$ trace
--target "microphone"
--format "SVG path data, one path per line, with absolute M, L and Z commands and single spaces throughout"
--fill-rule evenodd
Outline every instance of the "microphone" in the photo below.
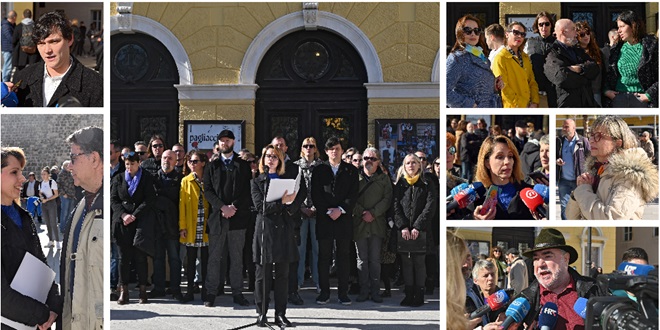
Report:
M 500 329 L 508 329 L 509 326 L 515 322 L 517 323 L 522 322 L 525 317 L 528 313 L 530 309 L 530 305 L 527 299 L 520 297 L 513 301 L 507 309 L 505 313 L 506 317 L 505 321 L 500 325 Z
M 551 330 L 555 327 L 558 317 L 558 307 L 555 303 L 551 302 L 546 302 L 542 308 L 539 315 L 537 329 L 540 330 Z
M 618 266 L 617 270 L 622 272 L 626 274 L 627 275 L 648 275 L 650 271 L 654 270 L 655 268 L 654 266 L 648 265 L 639 264 L 627 262 L 623 262 Z
M 548 202 L 549 204 L 549 187 L 545 185 L 541 184 L 535 184 L 533 189 L 543 198 L 543 202 L 547 204 Z
M 469 319 L 473 319 L 479 317 L 481 317 L 492 311 L 495 311 L 503 307 L 508 303 L 509 299 L 509 295 L 504 290 L 500 290 L 490 295 L 486 300 L 487 304 L 483 305 L 473 312 L 470 315 Z
M 587 304 L 588 300 L 587 298 L 579 297 L 576 301 L 573 307 L 573 309 L 582 319 L 586 319 L 587 311 Z
M 458 185 L 451 189 L 449 196 L 447 196 L 446 201 L 449 202 L 451 201 L 456 194 L 463 190 L 468 188 L 470 184 L 466 183 L 462 183 Z
M 18 102 L 17 95 L 11 90 L 8 87 L 3 81 L 1 84 L 0 82 L 1 88 L 1 102 L 2 106 L 7 107 L 16 107 L 18 106 Z
M 462 209 L 466 207 L 475 201 L 479 196 L 483 196 L 486 191 L 482 183 L 478 182 L 473 182 L 468 188 L 461 191 L 455 195 L 453 200 L 447 205 L 447 212 L 458 208 Z
M 543 204 L 543 198 L 534 190 L 530 188 L 525 188 L 520 192 L 520 196 L 523 202 L 528 208 L 532 213 L 536 212 L 543 218 L 547 218 L 547 212 Z

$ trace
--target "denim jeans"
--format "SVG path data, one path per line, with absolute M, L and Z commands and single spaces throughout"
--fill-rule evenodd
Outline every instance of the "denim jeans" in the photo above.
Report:
M 318 286 L 318 251 L 319 253 L 318 241 L 316 237 L 316 219 L 303 217 L 302 220 L 302 224 L 300 230 L 301 244 L 298 248 L 300 259 L 298 265 L 297 275 L 298 281 L 298 285 L 302 285 L 304 281 L 305 264 L 307 248 L 307 237 L 310 236 L 312 249 L 312 262 L 311 266 L 313 282 Z
M 469 181 L 470 182 L 472 182 L 473 174 L 473 164 L 468 161 L 463 160 L 461 164 L 461 177 Z
M 8 51 L 2 51 L 2 82 L 9 82 L 11 77 L 12 65 L 12 52 Z
M 569 180 L 561 178 L 558 184 L 558 192 L 560 201 L 561 209 L 561 220 L 567 220 L 565 212 L 565 209 L 570 197 L 571 192 L 576 188 L 576 180 Z
M 154 260 L 154 271 L 153 273 L 154 291 L 165 290 L 165 280 L 166 276 L 165 271 L 165 253 L 167 253 L 170 269 L 170 287 L 173 292 L 180 292 L 181 276 L 181 268 L 182 266 L 179 254 L 179 241 L 170 239 L 158 238 L 156 241 L 156 250 Z
M 65 230 L 67 225 L 69 216 L 75 205 L 75 200 L 71 198 L 66 198 L 62 196 L 60 196 L 61 204 L 61 210 L 59 220 L 60 218 L 59 228 L 60 232 L 64 233 Z

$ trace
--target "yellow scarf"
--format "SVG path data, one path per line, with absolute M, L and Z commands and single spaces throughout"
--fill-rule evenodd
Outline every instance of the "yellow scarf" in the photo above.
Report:
M 418 180 L 420 176 L 420 174 L 418 174 L 413 177 L 409 177 L 408 174 L 404 174 L 404 177 L 409 185 L 411 186 L 415 184 Z

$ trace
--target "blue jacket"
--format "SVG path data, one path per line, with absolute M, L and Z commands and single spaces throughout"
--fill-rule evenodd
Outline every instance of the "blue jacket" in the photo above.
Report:
M 479 58 L 462 50 L 450 53 L 447 59 L 447 106 L 455 108 L 472 108 L 476 103 L 477 107 L 496 108 L 502 108 L 502 103 L 500 97 L 495 91 L 495 78 L 491 70 L 491 65 L 489 61 L 484 62 Z
M 13 25 L 5 18 L 3 18 L 1 24 L 2 39 L 1 46 L 1 50 L 4 52 L 12 52 L 13 50 L 12 39 L 14 29 L 14 25 Z

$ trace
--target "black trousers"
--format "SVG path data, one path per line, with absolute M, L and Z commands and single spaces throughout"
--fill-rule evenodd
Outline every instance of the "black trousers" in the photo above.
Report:
M 288 262 L 279 262 L 275 263 L 268 263 L 264 265 L 256 264 L 255 271 L 256 282 L 255 283 L 255 300 L 257 312 L 259 314 L 266 314 L 268 310 L 269 298 L 273 280 L 271 275 L 274 267 L 275 273 L 274 283 L 275 287 L 274 297 L 275 303 L 275 315 L 285 315 L 286 311 L 288 294 L 288 282 L 290 263 Z M 266 297 L 265 309 L 262 313 L 262 304 L 264 297 L 264 276 L 266 280 Z
M 423 287 L 425 284 L 426 273 L 425 254 L 419 254 L 401 253 L 401 267 L 404 279 L 405 286 L 414 286 Z
M 201 266 L 201 278 L 202 283 L 205 283 L 207 273 L 208 259 L 208 247 L 194 247 L 186 246 L 186 253 L 187 257 L 186 270 L 187 286 L 189 289 L 193 287 L 195 283 L 194 282 L 196 270 L 197 249 L 201 250 L 201 258 L 200 262 Z
M 130 278 L 130 264 L 132 257 L 134 261 L 137 274 L 139 285 L 147 285 L 148 281 L 147 268 L 147 255 L 141 250 L 131 245 L 119 245 L 119 257 L 118 255 L 119 263 L 119 285 L 128 285 Z
M 319 239 L 319 260 L 318 265 L 319 281 L 319 285 L 322 293 L 330 293 L 330 284 L 329 280 L 330 266 L 332 255 L 333 241 L 336 241 L 336 261 L 338 284 L 338 294 L 343 295 L 348 293 L 348 284 L 350 268 L 350 254 L 351 240 L 345 240 Z

